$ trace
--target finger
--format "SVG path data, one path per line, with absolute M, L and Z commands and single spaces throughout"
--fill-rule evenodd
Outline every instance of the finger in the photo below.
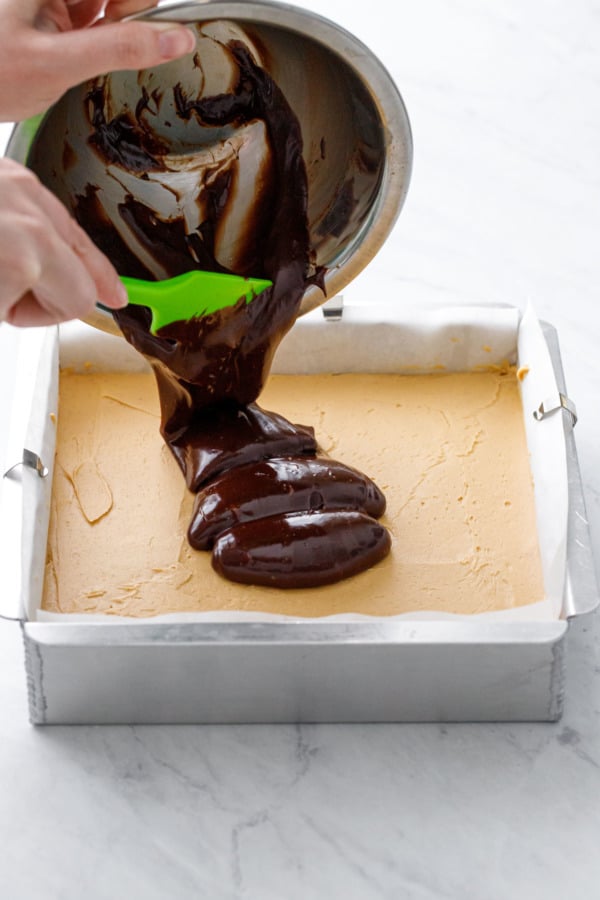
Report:
M 70 215 L 61 202 L 51 193 L 42 187 L 38 199 L 40 207 L 55 227 L 57 232 L 65 243 L 77 256 L 94 282 L 97 293 L 97 301 L 113 309 L 123 308 L 128 302 L 126 290 L 113 266 L 104 254 L 99 250 L 86 233 Z
M 41 10 L 46 3 L 45 0 L 2 0 L 2 19 L 8 21 L 31 25 L 39 14 Z
M 196 45 L 196 35 L 187 27 L 171 23 L 123 22 L 53 35 L 51 39 L 44 35 L 40 35 L 45 60 L 57 89 L 61 90 L 109 71 L 143 69 L 160 64 L 192 52 Z
M 15 301 L 5 315 L 5 320 L 11 324 L 22 326 L 49 324 L 57 323 L 84 316 L 94 307 L 97 295 L 94 283 L 75 253 L 55 236 L 45 239 L 45 247 L 51 254 L 51 259 L 39 259 L 39 275 L 34 286 Z
M 26 213 L 13 217 L 15 230 L 21 237 L 21 250 L 14 267 L 6 266 L 8 278 L 8 296 L 12 296 L 11 305 L 5 318 L 10 322 L 41 320 L 32 301 L 25 303 L 24 311 L 17 311 L 21 298 L 30 293 L 35 297 L 40 308 L 46 311 L 45 320 L 59 322 L 85 316 L 99 299 L 95 281 L 75 250 L 67 244 L 54 226 L 54 222 L 47 217 L 39 205 L 34 214 Z M 11 271 L 16 277 L 11 289 Z
M 24 217 L 21 226 L 22 233 L 27 236 L 26 247 L 20 255 L 21 269 L 31 274 L 21 274 L 21 290 L 33 287 L 40 278 L 46 259 L 54 259 L 54 254 L 60 254 L 63 243 L 76 255 L 95 285 L 97 295 L 96 302 L 101 302 L 111 308 L 120 308 L 128 304 L 127 293 L 110 261 L 104 256 L 55 195 L 42 185 L 39 180 L 32 172 L 9 160 L 2 160 L 0 169 L 9 175 L 8 184 L 18 188 L 19 206 Z
M 128 304 L 128 297 L 126 289 L 113 266 L 109 261 L 97 248 L 85 232 L 75 221 L 71 219 L 71 226 L 72 236 L 69 243 L 72 248 L 93 280 L 98 297 L 97 301 L 112 309 L 120 309 Z
M 23 327 L 28 327 L 45 326 L 57 324 L 57 320 L 54 313 L 43 308 L 33 293 L 29 292 L 16 302 L 6 315 L 3 320 L 14 326 Z
M 31 289 L 41 307 L 52 314 L 56 322 L 83 317 L 92 310 L 99 298 L 94 280 L 74 250 L 55 235 L 53 240 L 54 248 L 51 258 L 42 259 L 42 271 L 38 282 Z

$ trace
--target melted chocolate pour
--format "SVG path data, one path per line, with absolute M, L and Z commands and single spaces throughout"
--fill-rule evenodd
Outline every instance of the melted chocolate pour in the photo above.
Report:
M 307 220 L 307 185 L 299 123 L 277 85 L 264 70 L 257 66 L 245 45 L 234 40 L 228 47 L 240 73 L 234 93 L 199 99 L 187 98 L 180 84 L 173 89 L 177 113 L 182 118 L 193 116 L 210 126 L 239 125 L 258 119 L 265 123 L 273 158 L 272 186 L 253 223 L 260 252 L 251 262 L 253 275 L 270 278 L 274 285 L 252 300 L 191 321 L 171 323 L 155 336 L 149 333 L 149 311 L 133 306 L 113 313 L 127 340 L 149 359 L 156 375 L 161 405 L 161 432 L 182 470 L 191 491 L 198 492 L 188 536 L 192 547 L 213 550 L 214 569 L 232 580 L 287 588 L 313 586 L 334 582 L 371 566 L 389 552 L 390 534 L 375 520 L 385 509 L 384 496 L 366 476 L 336 461 L 316 458 L 317 446 L 312 428 L 294 425 L 275 413 L 264 412 L 255 402 L 267 377 L 277 345 L 293 323 L 309 278 L 309 238 Z M 192 235 L 186 235 L 183 221 L 163 221 L 150 209 L 129 196 L 118 210 L 145 248 L 172 276 L 195 268 L 223 271 L 214 254 L 215 226 L 228 201 L 229 182 L 226 176 L 213 185 L 210 207 L 213 218 Z M 95 132 L 92 143 L 107 161 L 138 171 L 157 170 L 163 148 L 132 116 L 105 122 L 103 99 L 93 91 L 89 98 Z M 149 278 L 104 217 L 92 185 L 78 200 L 77 218 L 122 274 Z M 148 98 L 144 97 L 140 109 L 147 108 Z

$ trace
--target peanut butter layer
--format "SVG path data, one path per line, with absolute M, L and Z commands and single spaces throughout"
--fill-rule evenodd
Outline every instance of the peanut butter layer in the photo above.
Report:
M 426 609 L 466 614 L 511 608 L 542 600 L 543 590 L 531 477 L 516 373 L 511 370 L 504 374 L 272 376 L 258 402 L 295 422 L 313 425 L 322 451 L 372 477 L 387 495 L 387 511 L 381 521 L 392 531 L 392 554 L 371 569 L 336 585 L 307 589 L 286 590 L 238 585 L 224 580 L 212 570 L 209 553 L 192 550 L 186 538 L 194 497 L 185 487 L 178 467 L 158 432 L 160 417 L 153 374 L 61 374 L 57 449 L 43 608 L 53 612 L 101 613 L 143 617 L 166 613 L 224 610 L 262 611 L 300 617 L 355 613 L 383 616 Z

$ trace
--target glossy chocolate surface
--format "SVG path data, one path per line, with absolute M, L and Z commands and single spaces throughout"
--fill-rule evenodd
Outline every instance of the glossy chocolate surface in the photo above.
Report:
M 229 404 L 222 404 L 205 410 L 195 418 L 194 424 L 186 429 L 179 438 L 170 441 L 170 446 L 186 477 L 186 481 L 190 490 L 196 493 L 206 482 L 232 470 L 232 498 L 241 488 L 244 478 L 248 478 L 248 464 L 258 463 L 271 457 L 290 455 L 302 456 L 316 454 L 317 445 L 312 427 L 294 425 L 279 414 L 265 411 L 255 404 L 242 407 Z M 239 472 L 240 487 L 237 484 Z
M 302 588 L 328 584 L 354 575 L 373 565 L 386 556 L 390 548 L 390 536 L 388 531 L 374 519 L 362 513 L 352 511 L 294 513 L 264 518 L 237 526 L 221 534 L 214 545 L 212 560 L 215 570 L 231 580 L 243 583 L 284 588 Z
M 373 481 L 355 469 L 328 458 L 288 458 L 271 459 L 240 467 L 212 480 L 196 497 L 192 520 L 188 533 L 190 544 L 198 550 L 209 550 L 221 532 L 240 524 L 270 516 L 305 511 L 358 510 L 378 519 L 385 511 L 385 497 Z

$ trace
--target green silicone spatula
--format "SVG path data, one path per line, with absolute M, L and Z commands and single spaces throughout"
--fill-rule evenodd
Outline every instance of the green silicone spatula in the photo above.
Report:
M 176 321 L 186 321 L 216 312 L 226 307 L 233 306 L 244 297 L 248 303 L 264 290 L 273 284 L 270 280 L 244 277 L 225 273 L 217 273 L 193 270 L 169 279 L 154 282 L 125 277 L 120 277 L 127 290 L 129 303 L 148 307 L 152 313 L 150 332 L 155 335 L 159 329 Z

